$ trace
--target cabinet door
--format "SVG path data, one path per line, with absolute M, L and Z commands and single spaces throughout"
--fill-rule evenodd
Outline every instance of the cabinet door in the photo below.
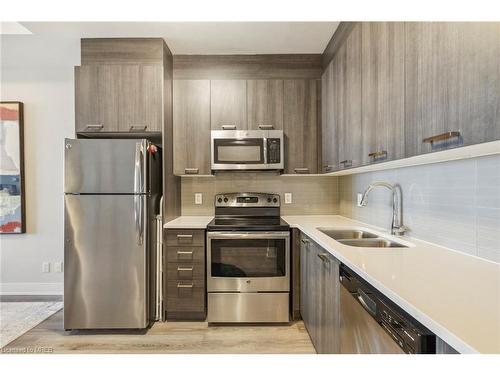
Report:
M 353 29 L 343 44 L 339 49 L 333 59 L 334 65 L 333 70 L 334 94 L 334 121 L 337 125 L 339 161 L 339 168 L 342 169 L 361 165 L 362 155 L 361 109 L 361 24 L 357 24 Z
M 314 346 L 316 347 L 317 339 L 317 319 L 318 315 L 317 306 L 317 299 L 316 280 L 317 276 L 315 273 L 315 250 L 314 243 L 305 235 L 301 234 L 301 302 L 301 315 L 309 335 Z
M 363 22 L 362 27 L 362 82 L 363 86 L 362 95 L 362 164 L 368 164 L 388 160 L 399 159 L 404 157 L 404 23 L 400 22 Z
M 334 98 L 334 81 L 333 83 L 335 64 L 332 60 L 322 75 L 321 87 L 322 95 L 321 105 L 322 119 L 322 130 L 321 134 L 322 144 L 322 172 L 326 173 L 334 171 L 338 168 L 338 144 L 337 125 L 335 121 Z
M 465 145 L 473 144 L 500 139 L 500 58 L 500 25 L 496 23 L 477 22 L 461 23 L 449 23 L 420 22 L 405 24 L 406 32 L 406 122 L 405 128 L 406 148 L 406 156 L 410 156 Z M 428 138 L 450 132 L 460 132 L 438 137 L 432 143 Z
M 178 175 L 191 174 L 210 174 L 210 80 L 174 80 L 173 87 L 173 116 L 174 174 Z
M 318 138 L 317 134 L 318 122 L 317 116 L 318 100 L 318 85 L 316 80 L 284 80 L 284 120 L 285 150 L 285 169 L 286 173 L 317 173 L 318 155 L 317 150 Z
M 163 75 L 162 66 L 156 65 L 123 65 L 121 69 L 120 87 L 119 116 L 119 130 L 123 132 L 136 131 L 161 131 L 162 127 L 162 87 Z
M 333 354 L 340 352 L 340 312 L 339 308 L 340 304 L 339 293 L 339 262 L 325 250 L 318 246 L 318 251 L 317 255 L 320 260 L 319 268 L 318 272 L 319 276 L 320 294 L 318 298 L 318 303 L 317 308 L 319 311 L 319 326 L 317 339 L 318 343 L 316 347 L 318 353 Z
M 245 80 L 211 80 L 211 129 L 215 130 L 228 129 L 247 129 L 247 92 Z
M 249 129 L 283 129 L 283 80 L 249 80 L 247 83 L 247 121 Z
M 120 66 L 107 65 L 99 66 L 90 66 L 75 66 L 75 120 L 77 132 L 114 131 L 118 131 L 118 111 L 119 107 L 120 75 L 121 71 Z

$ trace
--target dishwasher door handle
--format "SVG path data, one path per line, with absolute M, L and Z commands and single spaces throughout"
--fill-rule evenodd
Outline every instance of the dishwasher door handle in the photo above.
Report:
M 372 304 L 375 304 L 375 302 L 368 297 L 364 292 L 358 289 L 358 293 L 357 298 L 360 303 L 368 313 L 374 317 L 376 317 L 376 310 L 369 306 L 365 299 L 369 300 Z

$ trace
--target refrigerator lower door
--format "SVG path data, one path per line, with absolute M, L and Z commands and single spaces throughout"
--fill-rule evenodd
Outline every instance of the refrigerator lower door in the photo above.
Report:
M 147 195 L 65 195 L 65 216 L 64 325 L 65 329 L 143 328 L 148 327 L 148 256 L 147 252 L 149 238 L 147 234 Z

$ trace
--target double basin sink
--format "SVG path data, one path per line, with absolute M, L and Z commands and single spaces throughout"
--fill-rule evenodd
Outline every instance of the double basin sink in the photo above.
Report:
M 408 246 L 380 237 L 373 233 L 361 230 L 353 229 L 344 229 L 340 230 L 329 228 L 316 228 L 321 232 L 333 239 L 345 245 L 356 247 L 385 248 L 407 248 Z

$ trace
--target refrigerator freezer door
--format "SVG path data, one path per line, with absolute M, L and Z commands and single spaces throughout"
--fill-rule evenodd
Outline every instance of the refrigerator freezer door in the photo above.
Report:
M 65 165 L 64 192 L 76 194 L 80 193 L 87 194 L 130 194 L 147 192 L 147 180 L 146 176 L 147 170 L 147 140 L 121 139 L 65 139 Z
M 64 323 L 65 329 L 135 328 L 145 328 L 148 324 L 148 271 L 147 236 L 138 232 L 141 227 L 146 231 L 147 209 L 147 196 L 119 195 L 65 195 L 65 216 Z M 141 220 L 142 224 L 136 223 L 136 219 Z M 142 201 L 140 206 L 137 197 Z

